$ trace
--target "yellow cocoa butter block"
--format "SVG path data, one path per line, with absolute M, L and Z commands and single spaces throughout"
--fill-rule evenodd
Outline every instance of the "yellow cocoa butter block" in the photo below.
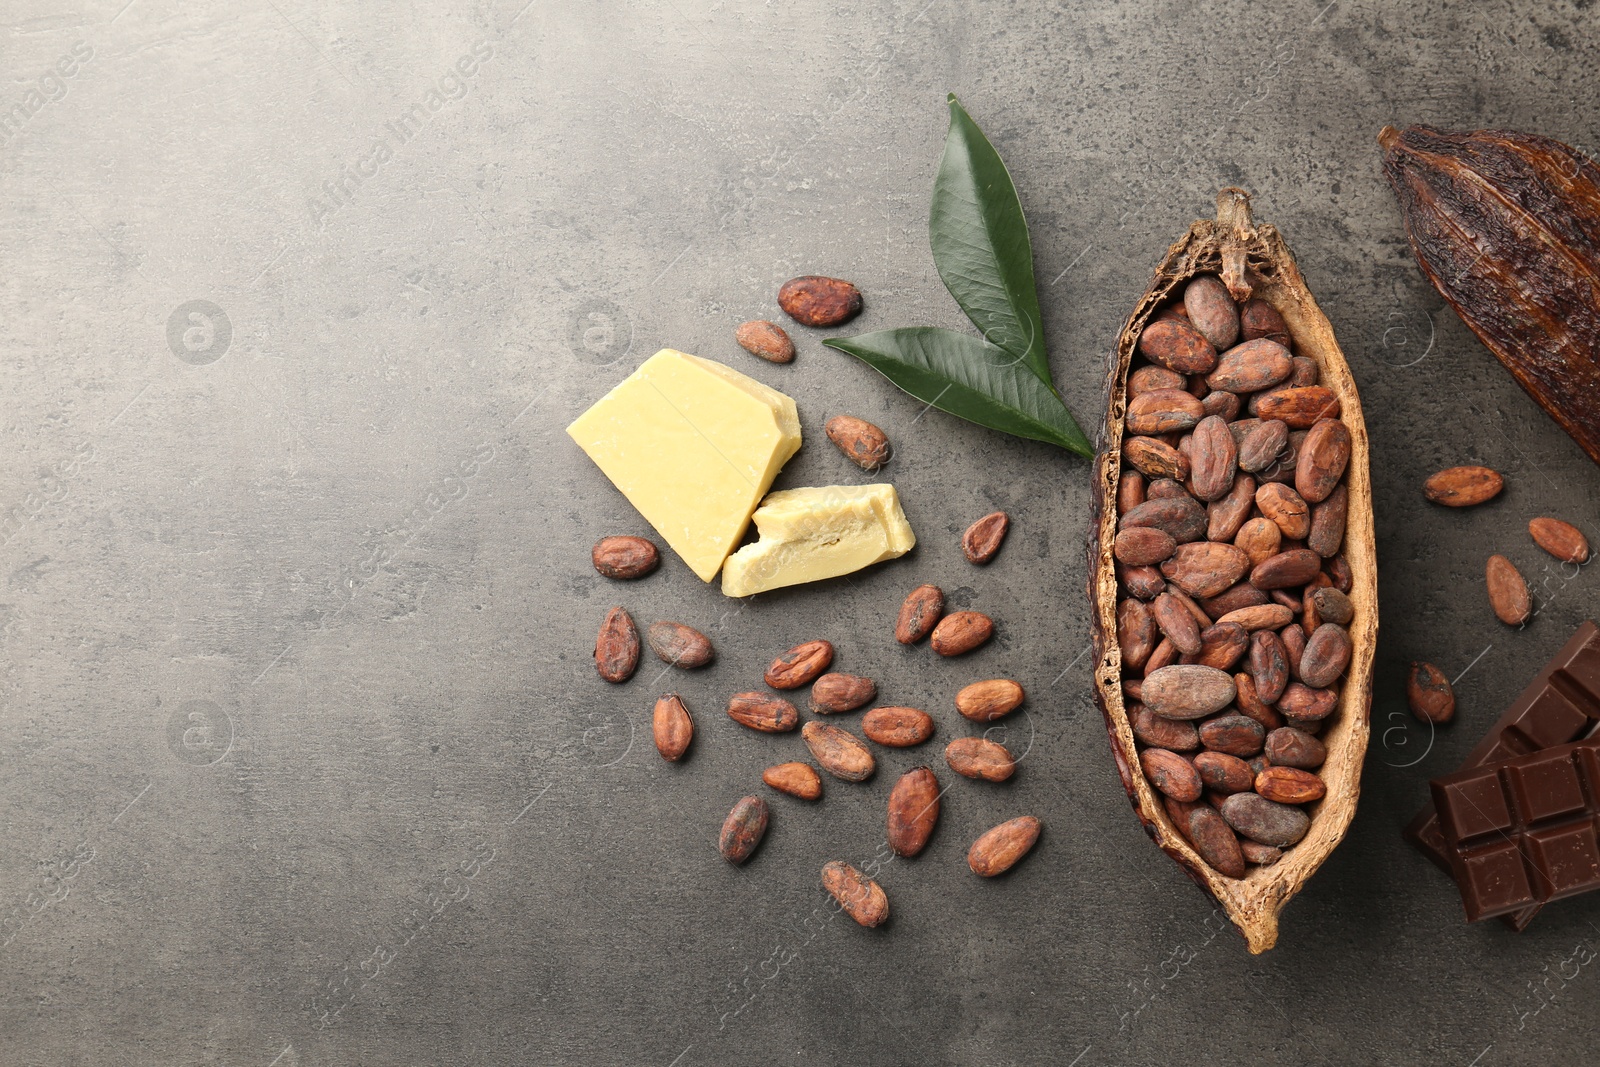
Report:
M 723 570 L 722 591 L 729 596 L 746 596 L 772 589 L 853 573 L 871 564 L 903 555 L 915 545 L 915 536 L 901 509 L 895 488 L 888 484 L 812 487 L 769 493 L 753 516 L 760 539 L 729 556 Z
M 794 400 L 724 365 L 670 349 L 662 349 L 570 424 L 566 431 L 701 580 L 710 582 L 743 535 L 752 513 L 782 467 L 801 446 L 801 430 Z

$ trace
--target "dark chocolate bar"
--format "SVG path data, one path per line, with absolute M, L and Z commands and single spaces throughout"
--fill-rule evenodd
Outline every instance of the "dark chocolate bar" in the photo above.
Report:
M 1600 888 L 1600 737 L 1460 771 L 1432 782 L 1432 793 L 1442 833 L 1469 923 L 1511 913 Z
M 1590 620 L 1582 624 L 1560 652 L 1546 665 L 1468 755 L 1461 767 L 1465 770 L 1563 745 L 1600 733 L 1600 657 L 1600 627 Z M 1431 802 L 1405 827 L 1404 834 L 1427 857 L 1453 877 L 1449 844 L 1444 839 L 1435 807 Z M 1515 930 L 1523 930 L 1544 905 L 1536 902 L 1502 916 L 1502 921 Z

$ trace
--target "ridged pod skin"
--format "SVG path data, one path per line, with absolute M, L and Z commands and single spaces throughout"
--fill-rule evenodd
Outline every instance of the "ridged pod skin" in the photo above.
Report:
M 1342 839 L 1354 814 L 1369 729 L 1371 674 L 1377 634 L 1376 569 L 1368 440 L 1356 387 L 1330 325 L 1307 288 L 1291 252 L 1274 227 L 1252 222 L 1247 193 L 1225 188 L 1218 196 L 1218 219 L 1197 221 L 1168 252 L 1122 330 L 1108 382 L 1107 413 L 1099 444 L 1088 559 L 1091 626 L 1096 651 L 1095 688 L 1123 784 L 1147 834 L 1221 905 L 1256 954 L 1276 944 L 1279 913 Z M 1251 866 L 1243 878 L 1228 876 L 1210 866 L 1179 832 L 1160 797 L 1143 775 L 1124 693 L 1122 652 L 1117 639 L 1118 581 L 1112 552 L 1118 521 L 1116 504 L 1122 472 L 1128 373 L 1146 323 L 1196 274 L 1219 274 L 1235 300 L 1261 299 L 1280 314 L 1292 336 L 1295 356 L 1315 361 L 1321 385 L 1331 391 L 1352 439 L 1344 483 L 1348 488 L 1348 513 L 1342 556 L 1350 571 L 1349 597 L 1356 611 L 1349 631 L 1354 652 L 1340 690 L 1339 706 L 1320 738 L 1327 750 L 1320 773 L 1328 796 L 1310 807 L 1311 825 L 1304 838 L 1270 865 Z
M 1384 150 L 1384 171 L 1399 200 L 1412 250 L 1430 282 L 1530 395 L 1596 462 L 1600 464 L 1600 170 L 1585 155 L 1556 140 L 1512 131 L 1447 132 L 1423 125 L 1403 128 L 1385 127 L 1377 139 Z

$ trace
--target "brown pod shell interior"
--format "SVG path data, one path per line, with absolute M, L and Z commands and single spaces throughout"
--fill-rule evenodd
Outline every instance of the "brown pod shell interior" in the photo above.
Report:
M 1291 252 L 1275 228 L 1253 222 L 1243 190 L 1225 189 L 1218 195 L 1218 220 L 1198 220 L 1167 254 L 1121 332 L 1111 371 L 1092 500 L 1093 518 L 1087 556 L 1095 656 L 1095 687 L 1120 775 L 1146 832 L 1221 905 L 1256 954 L 1272 947 L 1278 938 L 1278 915 L 1344 837 L 1357 806 L 1361 766 L 1368 741 L 1372 671 L 1378 624 L 1369 442 L 1356 385 L 1330 325 L 1308 289 Z M 1121 652 L 1116 635 L 1117 580 L 1111 551 L 1117 527 L 1116 501 L 1123 462 L 1126 381 L 1143 327 L 1194 275 L 1219 272 L 1236 298 L 1261 299 L 1285 320 L 1297 355 L 1315 361 L 1321 386 L 1330 391 L 1352 440 L 1345 479 L 1349 495 L 1343 554 L 1350 576 L 1352 658 L 1338 696 L 1340 707 L 1320 737 L 1328 752 L 1320 773 L 1328 795 L 1311 807 L 1312 822 L 1303 839 L 1271 866 L 1251 866 L 1242 878 L 1230 878 L 1207 863 L 1174 824 L 1158 794 L 1139 771 L 1139 753 L 1123 697 Z

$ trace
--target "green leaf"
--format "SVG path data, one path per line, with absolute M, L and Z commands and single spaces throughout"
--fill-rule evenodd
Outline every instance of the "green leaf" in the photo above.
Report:
M 1013 182 L 998 153 L 952 94 L 948 95 L 950 122 L 944 153 L 934 187 L 929 226 L 933 259 L 946 288 L 988 341 L 1013 356 L 1054 394 L 1054 387 L 1047 357 L 1027 227 Z
M 1086 457 L 1093 454 L 1092 447 L 1055 391 L 1019 365 L 1011 354 L 976 337 L 935 327 L 915 327 L 874 332 L 849 338 L 828 339 L 822 343 L 863 360 L 904 391 L 934 407 L 974 423 L 1014 435 L 1050 443 Z

